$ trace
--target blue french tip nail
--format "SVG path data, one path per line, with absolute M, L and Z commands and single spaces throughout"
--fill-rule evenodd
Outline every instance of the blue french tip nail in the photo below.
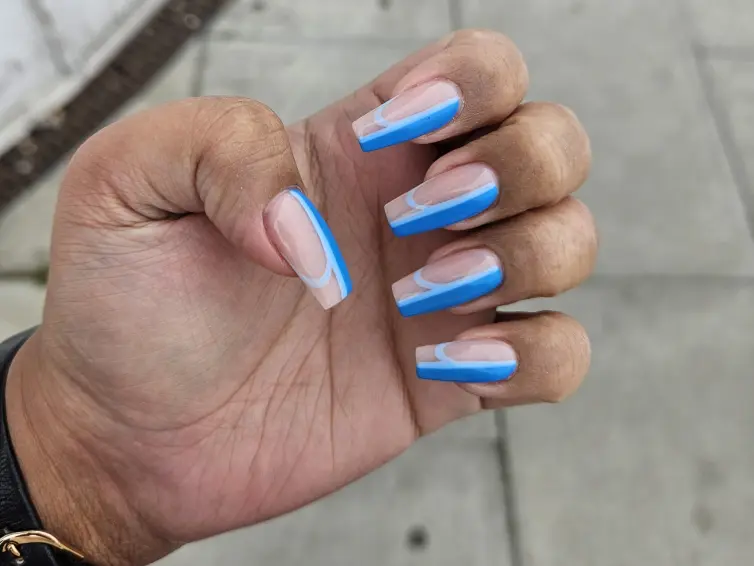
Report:
M 424 111 L 395 122 L 390 122 L 381 117 L 385 104 L 375 112 L 376 121 L 383 129 L 368 135 L 359 138 L 360 146 L 364 152 L 370 152 L 409 141 L 430 133 L 443 127 L 450 123 L 458 113 L 461 107 L 461 97 L 455 97 Z
M 517 370 L 517 362 L 513 361 L 493 362 L 460 362 L 452 361 L 423 362 L 417 363 L 417 375 L 420 379 L 436 381 L 463 383 L 485 383 L 500 382 L 509 380 Z
M 449 226 L 456 223 L 473 217 L 483 212 L 495 203 L 499 195 L 499 189 L 496 184 L 491 183 L 462 196 L 439 204 L 421 207 L 413 199 L 413 190 L 405 195 L 406 200 L 410 206 L 419 212 L 389 223 L 396 236 L 403 237 L 413 235 Z
M 415 283 L 427 290 L 396 302 L 400 313 L 405 317 L 410 317 L 425 314 L 458 306 L 482 297 L 496 289 L 503 283 L 503 273 L 501 268 L 496 266 L 479 273 L 477 273 L 449 283 L 441 284 L 432 283 L 421 278 L 421 270 L 414 274 Z
M 420 379 L 463 383 L 486 383 L 507 381 L 514 375 L 518 366 L 513 350 L 507 344 L 495 340 L 484 339 L 480 340 L 469 340 L 421 347 L 417 349 L 417 375 Z M 456 359 L 459 355 L 465 359 Z M 478 361 L 473 359 L 479 355 Z
M 334 274 L 341 292 L 341 300 L 346 298 L 353 290 L 352 281 L 345 260 L 335 239 L 328 225 L 313 203 L 297 188 L 290 188 L 290 193 L 299 202 L 309 218 L 322 244 L 327 260 L 327 266 L 321 280 L 315 280 L 299 275 L 306 284 L 315 289 L 324 287 L 329 283 L 330 277 Z

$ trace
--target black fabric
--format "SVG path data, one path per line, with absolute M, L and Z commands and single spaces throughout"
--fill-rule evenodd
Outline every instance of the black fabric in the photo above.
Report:
M 23 344 L 33 334 L 34 328 L 8 340 L 0 345 L 0 381 L 2 396 L 0 407 L 2 414 L 0 420 L 0 528 L 4 534 L 28 530 L 44 530 L 30 498 L 12 446 L 7 424 L 6 411 L 5 387 L 8 373 L 13 358 Z M 60 553 L 54 553 L 47 545 L 35 544 L 29 544 L 19 547 L 27 566 L 67 566 L 76 562 L 72 557 L 64 556 Z M 16 565 L 15 558 L 9 553 L 0 553 L 0 565 Z

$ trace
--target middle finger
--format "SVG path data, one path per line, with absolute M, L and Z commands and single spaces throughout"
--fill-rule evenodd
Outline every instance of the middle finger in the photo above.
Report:
M 425 183 L 387 204 L 385 210 L 389 223 L 397 236 L 408 236 L 443 227 L 458 230 L 465 230 L 519 214 L 527 210 L 558 202 L 580 187 L 588 173 L 591 161 L 590 144 L 584 129 L 571 111 L 557 104 L 545 103 L 529 103 L 522 106 L 497 129 L 442 157 L 428 171 Z

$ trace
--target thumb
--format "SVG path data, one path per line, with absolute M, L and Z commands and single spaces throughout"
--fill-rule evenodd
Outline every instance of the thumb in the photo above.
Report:
M 146 222 L 179 222 L 186 214 L 204 214 L 228 241 L 253 261 L 273 272 L 290 276 L 294 272 L 308 285 L 319 302 L 327 309 L 342 301 L 351 291 L 351 283 L 346 266 L 332 233 L 313 202 L 306 196 L 285 128 L 278 117 L 263 104 L 248 99 L 228 98 L 195 98 L 159 107 L 133 116 L 107 127 L 84 143 L 73 158 L 61 190 L 60 208 L 71 208 L 70 213 L 106 227 L 139 229 Z

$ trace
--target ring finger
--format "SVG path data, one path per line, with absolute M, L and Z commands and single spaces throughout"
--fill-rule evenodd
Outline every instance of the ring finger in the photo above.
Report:
M 576 199 L 568 198 L 554 206 L 533 210 L 507 221 L 489 225 L 441 248 L 431 255 L 425 266 L 393 284 L 393 294 L 401 314 L 408 317 L 449 309 L 458 314 L 472 313 L 534 297 L 552 296 L 578 285 L 591 273 L 596 258 L 597 246 L 596 230 L 592 216 L 586 207 Z

